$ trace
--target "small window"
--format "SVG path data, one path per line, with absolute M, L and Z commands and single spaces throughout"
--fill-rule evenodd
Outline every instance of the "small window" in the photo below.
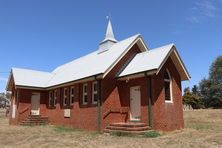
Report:
M 87 104 L 88 103 L 88 99 L 87 88 L 87 83 L 83 84 L 83 104 Z
M 68 89 L 66 88 L 64 88 L 63 97 L 63 106 L 69 105 L 68 104 Z
M 53 91 L 49 91 L 49 107 L 55 106 L 54 105 L 54 100 L 53 95 Z
M 74 87 L 71 87 L 70 92 L 70 104 L 73 104 L 74 102 Z
M 166 70 L 164 74 L 164 86 L 165 98 L 165 102 L 172 102 L 172 82 L 170 74 L 168 70 Z
M 57 102 L 57 90 L 54 90 L 54 106 L 56 106 Z
M 92 102 L 93 104 L 97 104 L 98 98 L 98 82 L 96 81 L 92 83 Z

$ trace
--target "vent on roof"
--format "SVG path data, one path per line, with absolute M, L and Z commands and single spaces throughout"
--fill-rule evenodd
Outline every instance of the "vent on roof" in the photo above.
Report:
M 117 41 L 114 36 L 112 28 L 111 21 L 109 20 L 106 33 L 105 38 L 100 44 L 99 47 L 98 52 L 99 53 L 97 54 L 102 53 L 108 50 L 116 43 L 117 43 Z

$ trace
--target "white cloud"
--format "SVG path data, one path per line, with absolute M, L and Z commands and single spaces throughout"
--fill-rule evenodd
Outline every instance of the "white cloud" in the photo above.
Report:
M 0 76 L 0 81 L 2 81 L 7 82 L 7 78 L 3 77 Z
M 203 0 L 205 1 L 197 2 L 195 4 L 197 8 L 197 12 L 198 11 L 203 15 L 207 17 L 215 17 L 216 13 L 215 15 L 217 9 L 214 3 L 212 2 L 214 1 L 207 0 Z
M 199 23 L 200 21 L 197 17 L 193 16 L 189 16 L 191 17 L 186 17 L 186 21 L 187 20 L 190 22 L 195 23 Z
M 3 90 L 0 89 L 0 93 L 5 92 L 5 90 L 1 89 Z
M 194 3 L 194 5 L 191 9 L 190 8 L 191 12 L 190 16 L 185 17 L 187 21 L 194 23 L 198 23 L 204 19 L 211 18 L 213 18 L 217 16 L 217 9 L 218 11 L 217 7 L 218 3 L 222 2 L 222 0 L 199 0 L 198 2 Z

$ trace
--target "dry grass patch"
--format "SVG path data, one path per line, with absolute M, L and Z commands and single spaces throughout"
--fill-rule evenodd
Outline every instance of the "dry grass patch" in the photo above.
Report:
M 114 136 L 105 134 L 101 134 L 94 132 L 84 131 L 67 127 L 55 126 L 40 126 L 32 127 L 16 126 L 12 126 L 8 125 L 8 119 L 4 117 L 4 111 L 0 109 L 0 148 L 20 147 L 24 148 L 29 147 L 35 148 L 44 147 L 50 147 L 54 148 L 61 147 L 81 147 L 92 148 L 96 147 L 100 148 L 110 148 L 114 147 L 118 148 L 132 148 L 139 147 L 144 148 L 148 147 L 155 148 L 161 147 L 168 148 L 186 148 L 190 147 L 197 148 L 220 148 L 222 144 L 222 110 L 204 110 L 184 111 L 185 129 L 171 132 L 167 132 L 161 133 L 161 136 L 154 138 L 136 137 Z

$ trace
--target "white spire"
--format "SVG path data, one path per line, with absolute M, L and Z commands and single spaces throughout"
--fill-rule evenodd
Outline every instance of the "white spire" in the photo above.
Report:
M 102 42 L 104 42 L 108 40 L 110 41 L 117 42 L 117 41 L 114 36 L 112 26 L 110 19 L 109 19 L 107 28 L 105 38 Z
M 99 53 L 103 52 L 104 51 L 109 50 L 111 46 L 117 42 L 117 40 L 115 39 L 112 27 L 111 20 L 108 18 L 109 19 L 107 28 L 105 38 L 100 44 L 99 49 Z

